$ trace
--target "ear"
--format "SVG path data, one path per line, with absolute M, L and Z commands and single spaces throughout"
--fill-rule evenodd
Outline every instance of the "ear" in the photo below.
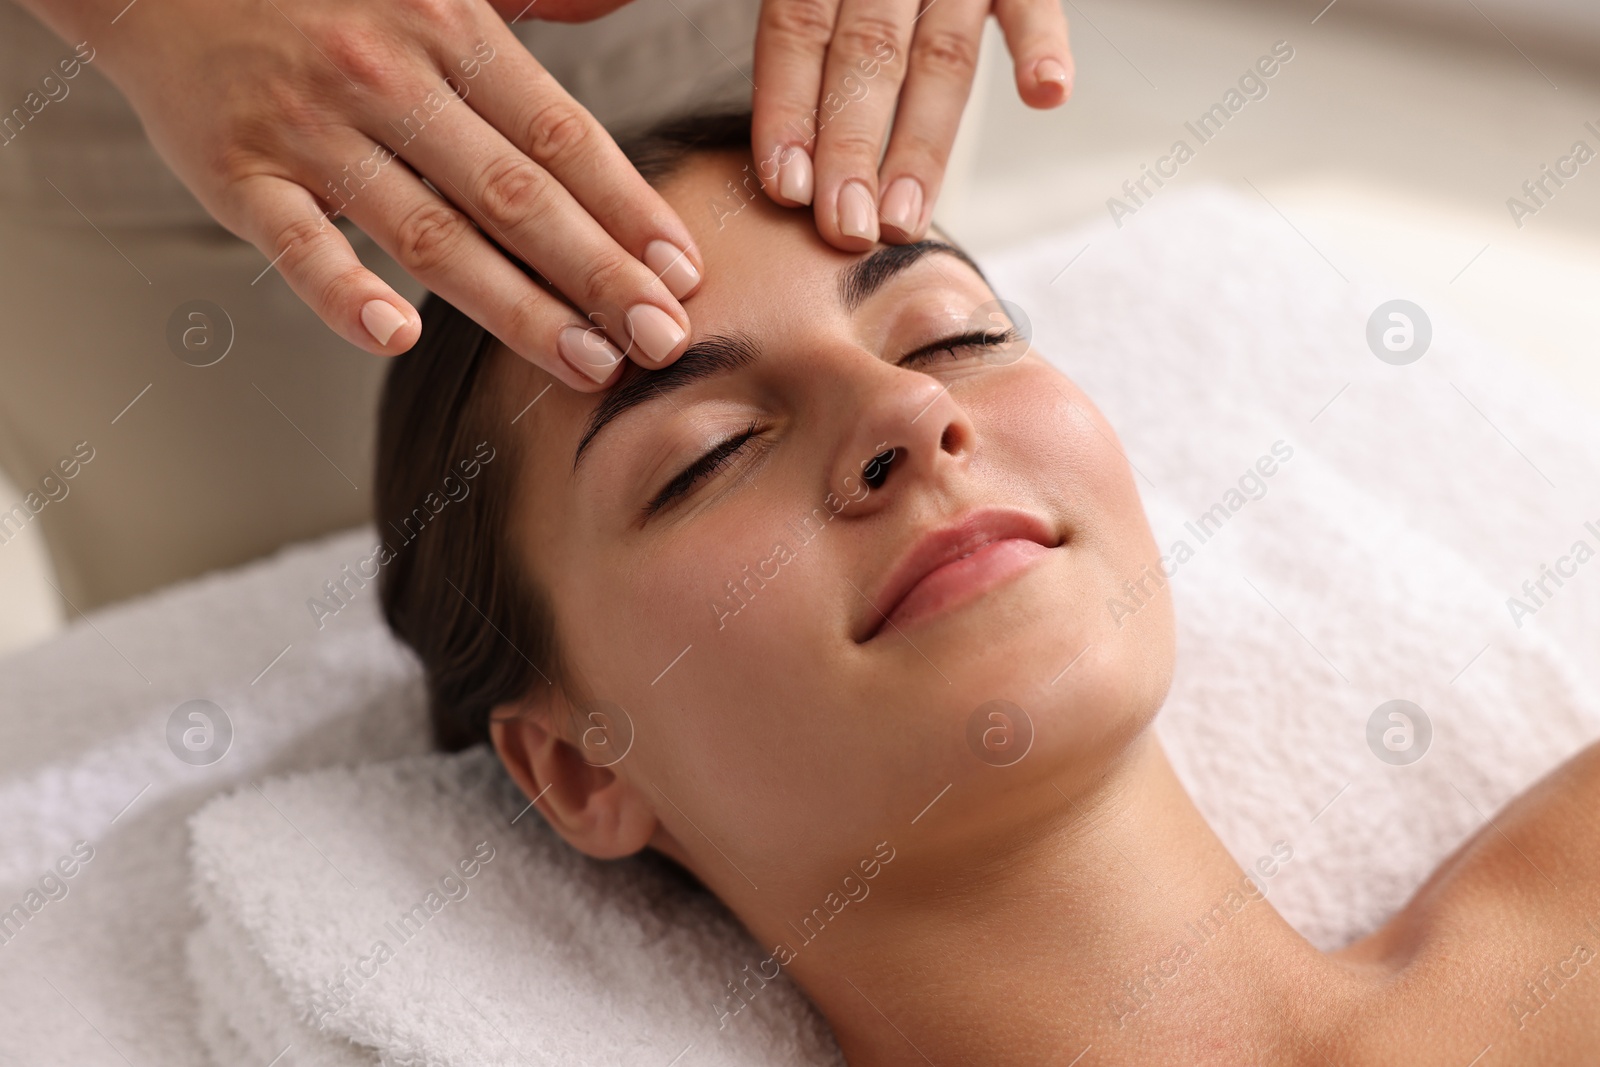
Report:
M 509 773 L 560 836 L 581 852 L 599 859 L 619 858 L 637 853 L 657 836 L 658 822 L 652 802 L 615 765 L 599 766 L 576 745 L 564 738 L 556 723 L 576 721 L 563 695 L 546 689 L 538 695 L 496 707 L 490 716 L 490 734 L 494 747 Z M 590 724 L 578 723 L 579 730 Z

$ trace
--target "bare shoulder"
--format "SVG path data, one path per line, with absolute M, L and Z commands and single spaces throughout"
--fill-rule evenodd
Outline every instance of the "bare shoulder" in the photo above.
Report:
M 1425 1034 L 1469 1058 L 1482 1052 L 1481 1067 L 1514 1063 L 1593 1064 L 1600 1033 L 1600 742 L 1586 747 L 1488 818 L 1488 822 L 1441 865 L 1390 924 L 1338 955 L 1349 965 L 1386 974 L 1374 1013 L 1385 1021 L 1373 1031 L 1374 1044 L 1390 1050 L 1407 1034 Z M 1429 1062 L 1424 1054 L 1410 1062 Z

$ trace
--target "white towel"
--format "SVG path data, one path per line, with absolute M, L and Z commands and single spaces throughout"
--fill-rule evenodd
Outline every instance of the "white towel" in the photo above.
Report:
M 1296 853 L 1267 887 L 1276 904 L 1319 945 L 1334 947 L 1381 922 L 1486 814 L 1600 732 L 1600 559 L 1586 565 L 1517 629 L 1505 601 L 1600 520 L 1600 427 L 1553 388 L 1471 340 L 1423 295 L 1366 283 L 1336 248 L 1322 247 L 1356 283 L 1348 285 L 1274 213 L 1260 204 L 1171 190 L 1119 230 L 1099 224 L 984 258 L 1002 294 L 1027 309 L 1038 341 L 1106 410 L 1136 468 L 1159 543 L 1168 547 L 1280 438 L 1295 454 L 1172 578 L 1180 625 L 1178 675 L 1158 727 L 1186 783 L 1235 856 L 1248 864 L 1282 838 Z M 50 643 L 0 662 L 0 908 L 20 900 L 79 839 L 92 843 L 95 856 L 0 949 L 0 1063 L 268 1063 L 312 1017 L 310 994 L 273 967 L 301 937 L 357 931 L 350 915 L 326 911 L 316 926 L 294 926 L 295 894 L 329 889 L 302 860 L 278 873 L 258 912 L 233 911 L 213 893 L 207 931 L 183 945 L 202 920 L 189 899 L 186 818 L 217 792 L 237 788 L 236 806 L 300 793 L 273 775 L 422 754 L 426 740 L 415 664 L 385 635 L 368 589 L 319 632 L 304 601 L 365 552 L 372 533 L 362 530 L 95 614 Z M 365 1043 L 298 1044 L 279 1064 L 401 1062 L 411 1042 L 445 1040 L 360 1011 L 383 1002 L 374 983 L 334 1019 Z M 1364 341 L 1370 312 L 1397 296 L 1434 310 L 1432 350 L 1409 368 L 1380 364 Z M 234 720 L 234 748 L 212 767 L 182 765 L 166 749 L 165 722 L 179 703 L 214 699 Z M 1433 748 L 1411 767 L 1382 765 L 1366 747 L 1364 723 L 1382 700 L 1414 699 L 1433 719 Z M 341 867 L 364 891 L 426 883 L 472 851 L 412 840 L 396 856 L 428 861 L 390 879 L 382 839 Z M 533 811 L 438 922 L 467 924 L 515 848 L 537 847 Z M 567 1010 L 609 1035 L 676 1035 L 671 1021 L 611 1014 L 576 999 Z M 627 978 L 655 973 L 660 961 L 645 947 L 609 962 L 615 997 L 658 1002 Z M 600 933 L 573 928 L 565 955 L 512 962 L 588 983 L 579 962 Z M 195 854 L 200 898 L 251 850 L 246 839 Z M 498 976 L 485 1013 L 532 1055 L 548 1038 L 495 1015 L 518 979 Z M 313 842 L 371 817 L 361 807 L 296 822 Z M 466 1011 L 454 1021 L 465 1041 L 484 1041 L 484 1019 Z M 227 995 L 230 985 L 259 993 L 253 1023 Z M 696 997 L 731 974 L 672 979 Z M 410 773 L 448 775 L 449 760 L 431 756 Z M 798 1051 L 807 1008 L 785 1016 Z M 398 956 L 376 981 L 410 973 Z
M 32 912 L 14 933 L 0 924 L 0 1064 L 144 1065 L 199 1067 L 212 1062 L 196 1030 L 196 1002 L 185 974 L 183 942 L 198 917 L 188 899 L 188 815 L 217 792 L 273 773 L 426 751 L 425 715 L 414 662 L 386 633 L 375 612 L 371 586 L 319 631 L 305 601 L 368 551 L 373 535 L 362 529 L 296 548 L 225 574 L 210 575 L 80 619 L 54 640 L 0 661 L 0 878 L 0 912 L 22 901 L 80 840 L 94 853 L 65 883 L 67 895 Z M 224 758 L 206 767 L 180 762 L 167 746 L 167 722 L 176 708 L 193 698 L 215 701 L 231 719 L 234 739 Z
M 729 998 L 726 983 L 743 979 L 763 958 L 717 900 L 652 859 L 592 862 L 565 845 L 529 807 L 486 748 L 452 756 L 435 755 L 283 778 L 213 801 L 193 819 L 196 895 L 206 920 L 191 938 L 190 950 L 203 998 L 263 1062 L 292 1044 L 296 1063 L 350 1064 L 375 1062 L 352 1051 L 359 1044 L 392 1064 L 644 1063 L 805 1065 L 842 1062 L 825 1024 L 788 980 L 755 984 L 747 1009 Z

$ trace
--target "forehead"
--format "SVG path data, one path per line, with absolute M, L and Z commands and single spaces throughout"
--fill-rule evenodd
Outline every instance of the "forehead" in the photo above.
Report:
M 818 235 L 809 209 L 787 209 L 774 204 L 759 187 L 749 152 L 721 151 L 692 154 L 657 190 L 690 228 L 705 265 L 701 287 L 683 304 L 691 320 L 690 343 L 713 333 L 771 334 L 786 328 L 788 320 L 833 310 L 836 273 L 858 255 L 834 249 Z M 578 393 L 499 343 L 490 354 L 492 388 L 502 394 L 497 402 L 506 420 L 523 413 L 512 428 L 533 455 L 563 449 L 569 457 L 582 426 L 605 393 Z
M 714 152 L 694 155 L 658 190 L 690 229 L 706 262 L 703 285 L 685 305 L 698 335 L 702 323 L 724 334 L 753 311 L 768 316 L 793 303 L 813 304 L 824 298 L 832 300 L 831 284 L 839 269 L 860 255 L 830 247 L 817 232 L 810 208 L 785 208 L 773 203 L 760 187 L 748 152 Z

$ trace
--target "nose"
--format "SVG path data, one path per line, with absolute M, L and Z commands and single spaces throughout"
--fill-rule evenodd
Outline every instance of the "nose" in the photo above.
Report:
M 918 483 L 936 484 L 951 465 L 964 465 L 972 451 L 975 429 L 962 407 L 951 397 L 946 384 L 929 375 L 874 360 L 858 373 L 845 372 L 849 380 L 840 384 L 847 390 L 849 423 L 833 460 L 829 490 L 845 499 L 850 515 L 863 516 L 877 511 Z

